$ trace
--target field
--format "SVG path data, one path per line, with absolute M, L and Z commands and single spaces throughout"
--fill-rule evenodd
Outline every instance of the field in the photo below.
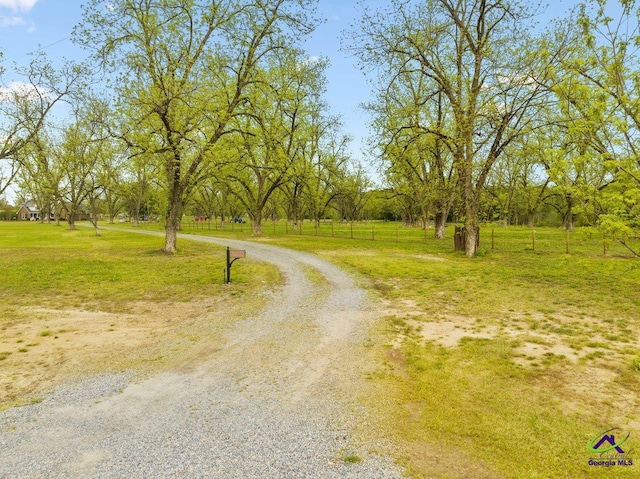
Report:
M 599 433 L 618 426 L 620 435 L 631 431 L 630 450 L 640 443 L 640 345 L 638 340 L 640 311 L 640 262 L 622 246 L 604 238 L 595 229 L 579 229 L 568 235 L 560 229 L 482 226 L 479 258 L 469 259 L 453 251 L 452 227 L 444 240 L 434 240 L 419 228 L 408 228 L 392 223 L 355 224 L 351 240 L 351 225 L 322 225 L 317 236 L 313 225 L 303 225 L 302 233 L 280 223 L 272 230 L 264 228 L 270 242 L 310 251 L 357 272 L 377 291 L 388 312 L 375 343 L 380 345 L 381 368 L 370 377 L 380 385 L 380 394 L 370 405 L 388 420 L 384 435 L 391 435 L 405 445 L 404 461 L 416 477 L 457 477 L 455 472 L 464 463 L 469 477 L 638 477 L 636 467 L 589 466 L 589 442 Z M 227 226 L 211 233 L 245 238 L 249 229 Z M 196 232 L 207 232 L 202 223 Z
M 71 231 L 51 225 L 0 222 L 0 267 L 2 271 L 0 286 L 0 408 L 39 401 L 42 394 L 56 385 L 81 374 L 120 371 L 133 369 L 141 372 L 184 366 L 214 346 L 221 327 L 235 318 L 245 316 L 261 305 L 260 296 L 253 293 L 264 290 L 266 284 L 278 284 L 280 277 L 275 266 L 251 262 L 234 275 L 233 287 L 222 285 L 223 249 L 197 243 L 182 242 L 182 251 L 174 257 L 161 252 L 158 238 L 105 231 L 99 238 L 88 228 Z M 200 321 L 202 317 L 212 318 L 210 322 Z
M 421 230 L 392 223 L 324 224 L 317 230 L 306 222 L 301 232 L 283 223 L 265 225 L 263 241 L 315 253 L 355 273 L 373 290 L 385 317 L 371 337 L 370 348 L 380 360 L 368 378 L 379 393 L 363 399 L 378 418 L 375 430 L 363 430 L 361 434 L 391 437 L 400 445 L 399 459 L 415 477 L 531 478 L 566 477 L 638 477 L 637 466 L 589 466 L 589 442 L 604 431 L 617 427 L 617 437 L 631 433 L 624 449 L 631 457 L 640 440 L 640 345 L 638 340 L 640 311 L 640 260 L 589 228 L 568 235 L 559 230 L 483 226 L 479 258 L 468 259 L 453 250 L 452 227 L 444 240 L 435 240 Z M 0 382 L 4 405 L 34 401 L 48 388 L 74 374 L 115 370 L 181 367 L 196 359 L 198 350 L 215 341 L 216 328 L 204 328 L 197 320 L 204 310 L 224 324 L 261 305 L 257 293 L 280 279 L 274 267 L 246 260 L 234 272 L 234 285 L 220 285 L 223 251 L 180 239 L 180 253 L 172 258 L 159 253 L 160 239 L 108 231 L 96 239 L 89 229 L 72 232 L 47 225 L 0 223 L 0 241 L 2 270 L 0 322 Z M 184 232 L 249 239 L 249 225 L 218 226 L 184 221 Z M 70 311 L 89 311 L 80 321 Z

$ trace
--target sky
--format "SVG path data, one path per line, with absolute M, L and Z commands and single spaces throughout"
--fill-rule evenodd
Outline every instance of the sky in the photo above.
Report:
M 370 89 L 363 74 L 355 65 L 355 60 L 342 51 L 340 39 L 344 31 L 352 27 L 362 13 L 357 0 L 318 0 L 318 14 L 325 19 L 305 45 L 310 56 L 329 57 L 331 64 L 327 72 L 328 85 L 326 97 L 333 113 L 341 116 L 345 133 L 352 137 L 351 151 L 354 157 L 366 163 L 365 157 L 368 117 L 359 106 L 369 99 Z M 80 59 L 85 57 L 86 53 L 70 41 L 72 27 L 81 20 L 83 2 L 78 0 L 0 0 L 0 51 L 4 53 L 3 65 L 7 67 L 14 63 L 25 64 L 29 61 L 29 53 L 42 49 L 54 61 L 61 58 Z M 562 16 L 576 0 L 550 0 L 546 17 Z M 383 0 L 365 0 L 368 6 L 384 5 L 390 3 Z M 6 76 L 0 79 L 0 87 L 6 86 L 12 79 Z

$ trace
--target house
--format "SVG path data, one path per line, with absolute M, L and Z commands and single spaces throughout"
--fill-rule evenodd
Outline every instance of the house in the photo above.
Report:
M 29 200 L 20 206 L 17 212 L 16 217 L 18 221 L 35 221 L 39 219 L 40 215 L 40 211 L 34 200 Z
M 41 212 L 35 201 L 29 200 L 21 205 L 16 214 L 17 221 L 41 221 Z M 86 221 L 90 219 L 89 213 L 85 211 L 79 211 L 74 214 L 74 221 Z M 59 220 L 64 221 L 68 221 L 68 214 L 63 208 L 59 213 Z M 55 216 L 53 212 L 51 212 L 49 220 L 55 220 Z
M 40 210 L 35 201 L 29 200 L 21 205 L 18 210 L 16 214 L 16 219 L 19 221 L 38 221 L 41 219 Z M 50 217 L 51 220 L 55 219 L 54 216 L 51 212 Z

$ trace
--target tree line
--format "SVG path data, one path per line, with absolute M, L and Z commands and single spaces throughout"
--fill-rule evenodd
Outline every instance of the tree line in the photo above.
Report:
M 284 216 L 296 224 L 306 218 L 318 222 L 323 218 L 358 219 L 368 211 L 428 226 L 433 221 L 435 237 L 442 237 L 447 220 L 463 221 L 467 235 L 466 255 L 474 256 L 480 221 L 525 221 L 532 225 L 546 207 L 556 210 L 565 228 L 571 229 L 576 215 L 626 245 L 640 225 L 640 157 L 637 152 L 640 112 L 639 25 L 640 8 L 635 1 L 587 1 L 576 6 L 565 18 L 536 25 L 545 8 L 527 1 L 393 0 L 386 6 L 373 8 L 362 2 L 360 19 L 343 37 L 343 50 L 353 55 L 372 86 L 372 98 L 363 106 L 370 116 L 370 155 L 385 183 L 383 190 L 372 191 L 370 178 L 350 157 L 347 137 L 325 101 L 327 59 L 308 57 L 300 43 L 319 23 L 312 0 L 221 0 L 111 1 L 92 0 L 84 6 L 83 21 L 73 30 L 74 41 L 90 50 L 89 62 L 53 67 L 41 56 L 21 72 L 32 87 L 22 91 L 2 89 L 0 155 L 5 166 L 0 191 L 20 178 L 23 189 L 45 210 L 89 208 L 94 220 L 102 210 L 112 218 L 125 209 L 134 217 L 160 210 L 165 224 L 165 251 L 176 252 L 176 235 L 185 212 L 226 219 L 247 214 L 255 235 L 261 235 L 263 219 Z M 110 95 L 91 91 L 95 75 L 101 75 Z M 64 103 L 62 122 L 52 112 L 57 103 Z

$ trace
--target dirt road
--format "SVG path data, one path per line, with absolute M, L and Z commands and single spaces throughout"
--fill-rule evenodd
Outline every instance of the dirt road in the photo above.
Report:
M 186 238 L 247 250 L 248 257 L 277 264 L 285 280 L 284 286 L 270 294 L 265 308 L 255 315 L 236 322 L 224 332 L 224 340 L 189 370 L 167 372 L 134 382 L 129 375 L 93 377 L 59 390 L 38 404 L 0 412 L 0 477 L 23 478 L 138 478 L 401 478 L 401 469 L 379 452 L 387 450 L 388 444 L 370 444 L 354 438 L 353 431 L 367 419 L 367 412 L 359 406 L 358 399 L 364 390 L 363 374 L 367 331 L 376 318 L 375 308 L 371 308 L 365 291 L 350 276 L 333 265 L 314 256 L 268 245 L 217 239 L 204 236 L 181 235 Z

